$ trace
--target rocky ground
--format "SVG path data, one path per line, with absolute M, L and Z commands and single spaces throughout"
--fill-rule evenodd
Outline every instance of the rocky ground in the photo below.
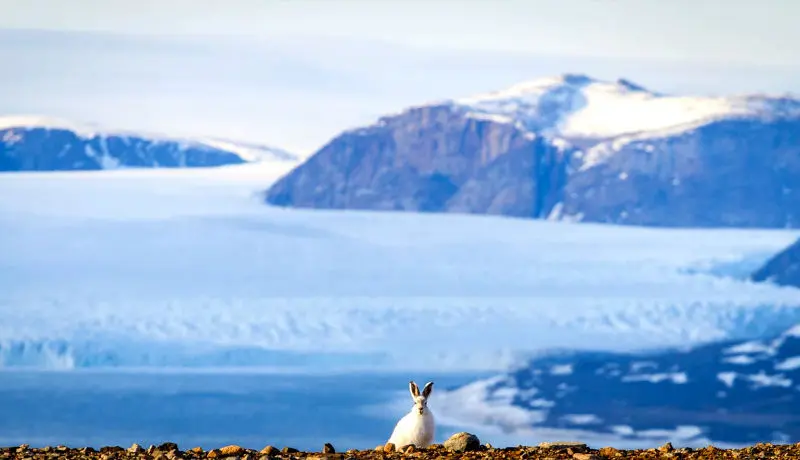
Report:
M 318 459 L 333 460 L 380 459 L 385 460 L 406 458 L 421 459 L 501 459 L 552 460 L 561 459 L 584 460 L 627 459 L 800 459 L 800 443 L 789 445 L 778 445 L 763 443 L 740 449 L 721 449 L 711 446 L 700 449 L 675 448 L 669 443 L 657 448 L 642 450 L 620 450 L 610 447 L 594 449 L 580 442 L 561 442 L 543 443 L 537 446 L 520 446 L 512 448 L 495 448 L 488 444 L 481 444 L 476 436 L 460 432 L 444 443 L 421 449 L 410 446 L 398 450 L 391 443 L 371 450 L 351 450 L 338 453 L 331 444 L 325 444 L 320 452 L 302 452 L 289 447 L 279 448 L 268 446 L 259 451 L 232 445 L 206 451 L 198 447 L 182 451 L 175 443 L 167 443 L 145 449 L 135 443 L 130 448 L 114 447 L 104 447 L 99 450 L 91 448 L 70 448 L 66 446 L 35 448 L 25 445 L 16 447 L 0 448 L 0 459 L 22 459 L 26 460 L 51 459 L 161 459 L 165 460 L 188 459 L 253 460 L 260 459 Z

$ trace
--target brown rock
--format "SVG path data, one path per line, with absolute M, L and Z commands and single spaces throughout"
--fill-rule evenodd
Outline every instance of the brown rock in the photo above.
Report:
M 168 452 L 174 450 L 178 450 L 178 446 L 176 443 L 170 442 L 165 442 L 158 446 L 158 450 L 160 450 L 164 452 Z
M 539 447 L 547 449 L 567 449 L 571 448 L 574 450 L 584 450 L 588 448 L 586 444 L 581 442 L 573 441 L 556 441 L 554 442 L 543 442 L 539 444 Z
M 240 446 L 236 445 L 228 445 L 219 449 L 221 455 L 238 455 L 242 454 L 246 452 L 246 450 Z
M 330 443 L 325 443 L 322 451 L 324 453 L 334 453 L 336 452 L 334 446 Z
M 384 452 L 390 453 L 395 451 L 396 449 L 396 447 L 394 443 L 387 442 L 384 446 L 383 449 Z
M 300 451 L 298 449 L 286 446 L 280 451 L 283 453 L 296 453 Z
M 615 456 L 619 451 L 618 449 L 608 446 L 606 446 L 599 449 L 598 452 L 601 455 L 609 457 Z
M 413 444 L 409 444 L 411 445 L 406 446 L 404 452 L 407 453 L 412 453 L 416 451 L 416 446 Z
M 480 441 L 478 437 L 473 434 L 465 432 L 459 432 L 450 437 L 447 441 L 444 442 L 444 446 L 447 450 L 455 452 L 461 452 L 476 451 L 480 449 Z
M 211 449 L 206 455 L 207 458 L 216 458 L 220 456 L 221 455 L 220 450 L 216 449 Z
M 663 452 L 672 452 L 674 449 L 673 445 L 669 442 L 666 443 L 658 448 L 658 451 Z
M 279 451 L 276 447 L 269 445 L 265 446 L 260 452 L 260 454 L 267 455 L 276 455 Z
M 599 460 L 599 457 L 593 454 L 587 453 L 574 453 L 572 456 L 574 460 Z

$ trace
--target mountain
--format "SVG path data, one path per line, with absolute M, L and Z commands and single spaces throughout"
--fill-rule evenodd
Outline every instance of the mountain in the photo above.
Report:
M 535 429 L 581 430 L 629 441 L 657 438 L 655 442 L 678 441 L 700 437 L 718 442 L 749 443 L 770 440 L 795 440 L 800 438 L 800 324 L 771 339 L 742 342 L 713 343 L 686 350 L 670 350 L 644 355 L 579 352 L 536 359 L 504 375 L 480 381 L 446 392 L 444 398 L 448 407 L 478 408 L 481 412 L 467 415 L 472 423 L 481 422 L 499 425 L 507 431 Z M 486 405 L 476 404 L 476 398 Z
M 87 125 L 73 124 L 63 120 L 34 117 L 0 117 L 0 171 L 98 170 L 125 167 L 153 168 L 200 167 L 218 166 L 264 160 L 285 161 L 297 161 L 293 154 L 274 148 L 236 143 L 229 141 L 214 139 L 189 140 L 105 130 Z
M 522 217 L 658 226 L 795 227 L 800 223 L 800 100 L 784 97 L 757 96 L 705 97 L 671 96 L 652 92 L 626 80 L 602 81 L 582 75 L 569 74 L 519 84 L 503 91 L 418 106 L 379 119 L 375 124 L 341 133 L 267 191 L 266 203 L 279 206 L 501 214 Z
M 770 259 L 758 270 L 752 274 L 751 279 L 755 281 L 770 281 L 780 285 L 800 287 L 800 239 L 793 244 Z

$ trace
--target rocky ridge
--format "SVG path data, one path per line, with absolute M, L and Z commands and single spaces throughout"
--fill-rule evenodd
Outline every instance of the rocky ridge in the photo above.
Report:
M 582 75 L 565 75 L 526 82 L 499 92 L 417 106 L 379 119 L 375 124 L 341 133 L 267 191 L 266 202 L 272 205 L 311 208 L 356 209 L 493 214 L 532 218 L 660 226 L 797 227 L 800 223 L 800 100 L 788 97 L 748 96 L 722 98 L 666 96 L 627 81 L 605 82 Z
M 124 168 L 177 168 L 210 167 L 239 164 L 256 161 L 297 161 L 297 157 L 285 151 L 270 147 L 238 143 L 215 139 L 182 139 L 147 134 L 108 130 L 87 125 L 74 124 L 63 120 L 34 117 L 0 117 L 0 171 L 55 171 L 94 170 Z
M 98 450 L 89 447 L 71 448 L 64 446 L 35 448 L 25 445 L 16 447 L 0 448 L 0 459 L 26 459 L 30 460 L 59 459 L 77 460 L 82 459 L 99 459 L 106 460 L 119 459 L 158 460 L 203 459 L 247 460 L 264 459 L 316 459 L 337 460 L 415 458 L 420 459 L 501 459 L 552 460 L 561 459 L 584 460 L 628 459 L 792 459 L 800 458 L 800 443 L 781 445 L 762 443 L 739 449 L 722 449 L 710 446 L 701 449 L 677 448 L 668 443 L 657 448 L 633 450 L 622 450 L 611 447 L 592 448 L 581 442 L 546 442 L 536 446 L 521 446 L 505 448 L 495 448 L 488 444 L 480 444 L 469 450 L 461 451 L 441 445 L 434 445 L 420 450 L 411 445 L 402 451 L 396 451 L 393 445 L 379 446 L 372 450 L 349 450 L 339 454 L 331 444 L 325 444 L 321 452 L 302 452 L 289 447 L 278 449 L 270 445 L 260 450 L 247 449 L 240 446 L 230 445 L 206 451 L 198 447 L 181 451 L 175 443 L 166 443 L 145 449 L 136 444 L 127 449 L 116 446 L 104 447 Z

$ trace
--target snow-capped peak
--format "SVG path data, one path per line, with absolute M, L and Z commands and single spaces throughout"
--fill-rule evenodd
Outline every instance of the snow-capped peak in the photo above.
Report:
M 725 117 L 752 116 L 765 114 L 800 115 L 800 100 L 789 98 L 774 98 L 766 96 L 739 96 L 723 97 L 666 95 L 654 92 L 628 80 L 605 81 L 579 74 L 565 74 L 559 76 L 542 78 L 515 84 L 506 89 L 453 100 L 458 105 L 464 106 L 474 117 L 501 117 L 521 123 L 529 129 L 547 134 L 570 138 L 605 139 L 626 135 L 692 126 Z

